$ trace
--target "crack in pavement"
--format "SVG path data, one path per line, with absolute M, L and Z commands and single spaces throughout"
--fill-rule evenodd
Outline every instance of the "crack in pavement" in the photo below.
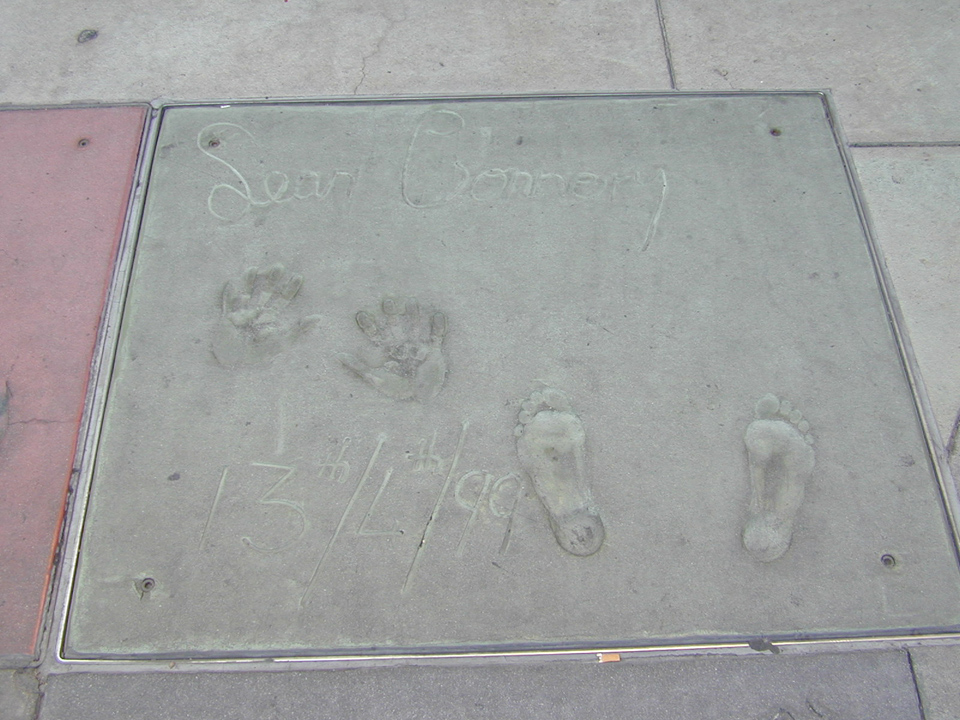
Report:
M 44 425 L 49 424 L 61 424 L 68 423 L 68 420 L 47 419 L 39 418 L 32 418 L 27 420 L 13 421 L 9 422 L 10 425 L 15 425 L 38 424 Z
M 366 79 L 366 72 L 367 62 L 381 52 L 382 46 L 387 37 L 397 25 L 407 20 L 407 13 L 404 6 L 402 18 L 394 19 L 383 13 L 389 24 L 381 33 L 372 51 L 366 55 L 362 56 L 360 72 L 360 79 L 353 89 L 353 94 L 356 95 Z

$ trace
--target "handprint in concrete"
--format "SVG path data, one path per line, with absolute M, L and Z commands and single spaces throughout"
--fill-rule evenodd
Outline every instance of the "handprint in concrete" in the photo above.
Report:
M 287 348 L 316 322 L 319 316 L 293 317 L 286 310 L 299 292 L 303 282 L 301 275 L 291 273 L 279 262 L 262 268 L 249 267 L 238 280 L 230 280 L 223 287 L 221 298 L 221 315 L 212 343 L 213 354 L 221 365 L 228 366 L 259 363 L 272 358 Z
M 422 311 L 416 299 L 388 296 L 382 299 L 379 311 L 360 310 L 355 316 L 356 324 L 373 345 L 357 355 L 341 353 L 337 356 L 342 363 L 379 392 L 391 398 L 401 400 L 412 399 L 425 403 L 439 394 L 446 378 L 447 364 L 442 345 L 448 326 L 446 315 L 438 310 Z

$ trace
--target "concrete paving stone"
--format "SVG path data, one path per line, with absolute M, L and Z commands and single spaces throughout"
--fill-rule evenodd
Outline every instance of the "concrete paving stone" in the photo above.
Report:
M 0 326 L 0 628 L 0 656 L 34 655 L 69 480 L 99 323 L 125 216 L 143 127 L 145 107 L 0 112 L 0 287 L 3 320 Z
M 4 3 L 0 10 L 0 23 L 11 31 L 0 52 L 0 93 L 5 102 L 34 103 L 94 99 L 102 102 L 161 98 L 184 99 L 345 94 L 638 90 L 670 87 L 654 1 L 629 3 L 606 0 L 527 2 L 493 0 L 468 6 L 446 0 L 411 5 L 400 0 L 213 0 L 199 4 L 188 2 L 63 3 L 58 0 L 43 0 L 30 4 Z
M 819 95 L 665 96 L 640 98 L 172 108 L 164 114 L 100 439 L 66 640 L 70 657 L 341 652 L 360 648 L 503 647 L 503 643 L 623 643 L 733 634 L 750 638 L 815 630 L 832 633 L 952 625 L 960 618 L 960 580 L 916 420 L 842 161 Z M 594 544 L 580 548 L 544 510 L 553 506 L 553 490 L 524 492 L 521 476 L 548 477 L 530 455 L 543 440 L 522 430 L 546 404 L 564 409 L 570 472 L 546 487 L 592 487 L 599 511 L 582 535 Z M 772 468 L 764 485 L 792 498 L 775 525 L 751 509 L 749 465 Z M 424 363 L 415 386 L 367 348 Z M 777 451 L 753 441 L 772 424 Z M 532 378 L 547 379 L 556 389 L 530 392 Z M 593 495 L 570 490 L 586 510 Z
M 38 681 L 34 670 L 30 669 L 20 670 L 0 670 L 0 717 L 4 720 L 33 720 L 37 709 L 38 691 Z
M 960 148 L 857 148 L 853 154 L 877 237 L 890 272 L 933 409 L 945 441 L 950 437 L 960 403 L 960 367 L 956 360 L 960 352 L 960 305 L 957 301 L 957 287 L 960 282 L 960 211 L 955 200 L 960 194 Z
M 848 0 L 788 0 L 774 3 L 752 0 L 736 4 L 697 1 L 663 0 L 665 22 L 679 89 L 744 89 L 833 88 L 844 129 L 852 141 L 948 140 L 960 138 L 960 66 L 956 61 L 955 40 L 960 22 L 960 5 L 929 0 L 906 3 L 865 3 Z
M 147 716 L 154 720 L 261 720 L 269 718 L 549 718 L 553 720 L 596 718 L 719 720 L 724 718 L 754 720 L 920 720 L 919 704 L 906 653 L 891 652 L 812 656 L 651 660 L 598 664 L 560 662 L 538 665 L 523 664 L 450 667 L 408 667 L 300 672 L 85 674 L 52 675 L 46 685 L 39 720 L 125 720 Z
M 960 715 L 960 644 L 950 646 L 918 648 L 910 650 L 917 684 L 923 708 L 925 720 L 956 720 Z

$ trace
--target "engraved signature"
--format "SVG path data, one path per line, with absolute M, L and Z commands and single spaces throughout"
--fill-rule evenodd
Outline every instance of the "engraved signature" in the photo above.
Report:
M 232 149 L 235 153 L 248 144 L 256 145 L 255 137 L 247 129 L 232 123 L 214 123 L 203 128 L 197 135 L 197 147 L 204 154 L 227 168 L 235 179 L 235 184 L 224 182 L 215 184 L 210 190 L 207 199 L 207 208 L 214 217 L 224 221 L 237 221 L 253 208 L 311 199 L 323 199 L 339 195 L 344 200 L 352 195 L 357 179 L 357 173 L 338 170 L 323 172 L 312 170 L 303 170 L 292 179 L 287 173 L 276 170 L 269 170 L 263 174 L 256 193 L 254 187 L 237 167 L 238 159 L 231 162 L 220 156 Z
M 666 171 L 662 168 L 624 172 L 599 173 L 582 171 L 561 173 L 513 166 L 499 167 L 471 167 L 463 160 L 460 136 L 466 125 L 462 115 L 450 110 L 432 110 L 423 115 L 408 146 L 401 174 L 400 190 L 403 201 L 411 207 L 420 209 L 441 207 L 458 198 L 464 198 L 483 203 L 542 199 L 576 201 L 601 201 L 649 206 L 650 215 L 640 250 L 647 250 L 656 232 L 667 195 L 668 185 Z M 484 128 L 482 134 L 489 134 L 489 129 Z
M 463 161 L 458 137 L 465 126 L 464 118 L 452 110 L 431 110 L 421 118 L 409 143 L 400 173 L 400 194 L 403 202 L 416 209 L 435 208 L 461 198 L 487 204 L 515 200 L 557 200 L 577 202 L 609 202 L 644 207 L 649 216 L 640 249 L 645 251 L 656 233 L 668 191 L 667 173 L 662 167 L 603 173 L 583 171 L 558 172 L 511 165 L 500 167 L 470 167 Z M 201 153 L 228 169 L 234 180 L 213 184 L 207 196 L 207 210 L 220 221 L 233 222 L 247 215 L 251 209 L 308 200 L 338 200 L 342 203 L 352 196 L 358 182 L 359 172 L 336 169 L 326 171 L 306 170 L 293 174 L 274 169 L 262 171 L 256 182 L 251 182 L 241 169 L 245 157 L 249 163 L 259 143 L 250 131 L 234 123 L 220 122 L 207 125 L 197 134 L 197 146 Z

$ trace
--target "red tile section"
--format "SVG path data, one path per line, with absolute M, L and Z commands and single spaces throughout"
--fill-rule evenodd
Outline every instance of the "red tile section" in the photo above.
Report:
M 0 111 L 0 409 L 0 596 L 0 655 L 34 655 L 71 473 L 92 358 L 103 305 L 117 250 L 134 173 L 146 110 L 141 107 Z

